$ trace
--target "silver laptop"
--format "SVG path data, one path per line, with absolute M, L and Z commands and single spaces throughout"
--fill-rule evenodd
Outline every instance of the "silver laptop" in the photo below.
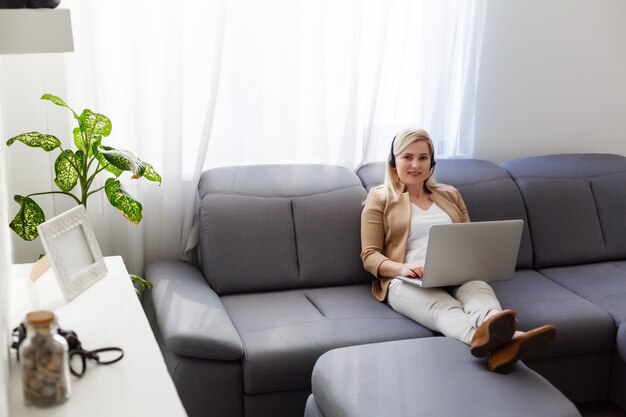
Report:
M 397 278 L 414 285 L 426 288 L 431 287 L 456 286 L 474 280 L 479 280 L 487 282 L 508 280 L 512 279 L 516 265 L 524 222 L 519 220 L 491 221 L 467 223 L 458 223 L 432 226 L 430 230 L 424 270 L 424 277 L 420 279 L 397 276 Z

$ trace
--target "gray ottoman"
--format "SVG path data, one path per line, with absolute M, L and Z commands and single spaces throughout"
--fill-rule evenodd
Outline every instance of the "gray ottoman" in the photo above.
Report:
M 447 337 L 432 337 L 341 348 L 327 352 L 318 359 L 312 373 L 312 393 L 306 405 L 305 417 L 364 417 L 455 416 L 560 417 L 581 416 L 576 407 L 561 393 L 542 377 L 519 362 L 511 374 L 501 375 L 487 371 L 485 360 L 472 358 L 467 345 Z

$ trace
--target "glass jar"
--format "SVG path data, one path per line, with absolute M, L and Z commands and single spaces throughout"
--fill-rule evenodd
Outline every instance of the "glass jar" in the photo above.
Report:
M 68 355 L 68 345 L 65 339 L 59 335 L 55 317 L 51 311 L 36 311 L 27 314 L 26 319 L 27 336 L 19 349 L 20 361 L 22 373 L 25 404 L 40 407 L 45 407 L 55 405 L 66 401 L 70 395 L 70 379 Z

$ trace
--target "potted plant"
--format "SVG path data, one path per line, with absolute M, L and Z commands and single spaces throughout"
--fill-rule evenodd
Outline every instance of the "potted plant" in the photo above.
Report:
M 50 152 L 56 149 L 60 151 L 54 163 L 55 177 L 54 182 L 59 191 L 48 191 L 30 194 L 25 196 L 15 195 L 14 200 L 20 205 L 20 209 L 9 225 L 12 230 L 24 240 L 33 241 L 38 235 L 37 226 L 45 221 L 44 211 L 31 197 L 50 194 L 61 194 L 73 199 L 78 204 L 82 204 L 86 208 L 89 197 L 100 191 L 104 191 L 109 202 L 116 208 L 133 224 L 138 224 L 142 219 L 142 205 L 124 190 L 118 178 L 125 171 L 131 172 L 133 179 L 143 178 L 161 185 L 161 177 L 154 169 L 152 165 L 141 160 L 130 152 L 113 148 L 103 144 L 103 139 L 111 134 L 112 126 L 110 119 L 104 115 L 85 109 L 79 115 L 60 98 L 50 94 L 44 94 L 41 98 L 71 111 L 78 125 L 73 130 L 73 142 L 76 149 L 64 149 L 59 139 L 54 136 L 37 132 L 24 133 L 10 139 L 6 142 L 8 146 L 18 142 Z M 94 179 L 102 173 L 110 174 L 103 186 L 93 189 Z M 143 289 L 149 284 L 135 276 L 133 280 Z

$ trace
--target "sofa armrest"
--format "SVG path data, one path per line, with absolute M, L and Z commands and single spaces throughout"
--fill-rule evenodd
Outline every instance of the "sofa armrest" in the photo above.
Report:
M 211 289 L 200 271 L 193 265 L 180 261 L 156 261 L 148 264 L 145 269 L 145 278 L 154 284 L 146 296 L 152 297 L 156 318 L 166 346 L 178 355 L 198 358 L 218 360 L 237 360 L 243 356 L 243 345 L 240 337 L 218 295 Z

